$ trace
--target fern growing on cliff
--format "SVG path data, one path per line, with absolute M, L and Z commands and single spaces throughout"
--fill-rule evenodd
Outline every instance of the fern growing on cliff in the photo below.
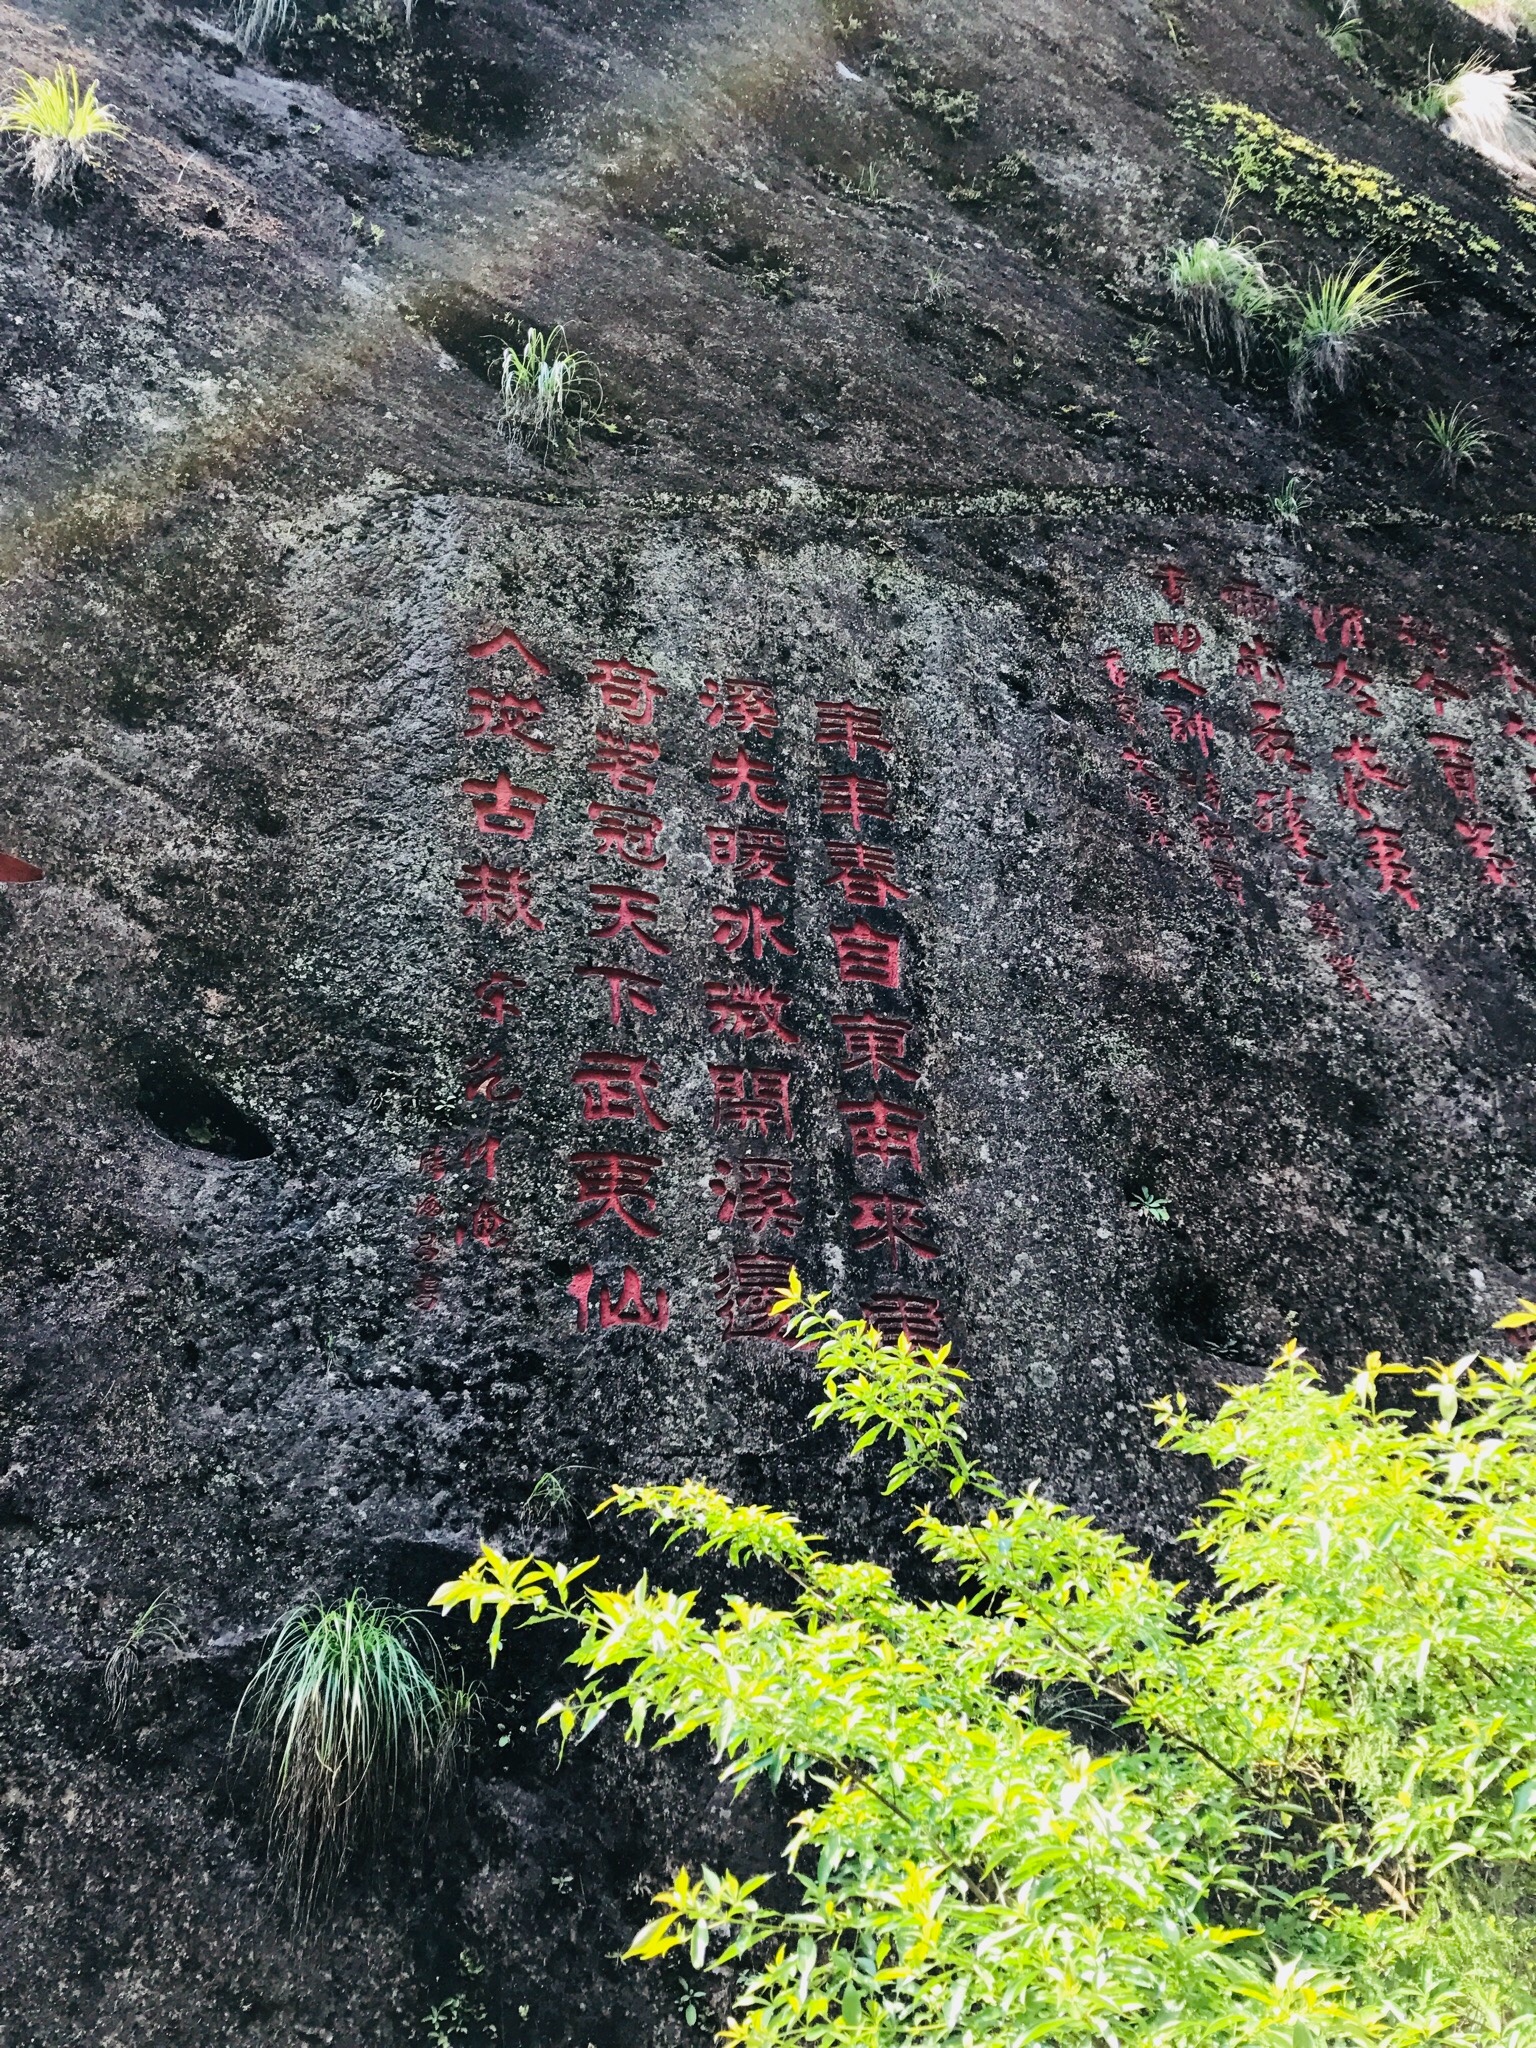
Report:
M 1050 2048 L 1324 2048 L 1324 2044 L 1529 2048 L 1536 2030 L 1536 1350 L 1522 1359 L 1465 1358 L 1421 1376 L 1372 1355 L 1342 1393 L 1328 1393 L 1295 1344 L 1204 1422 L 1176 1399 L 1161 1405 L 1165 1444 L 1228 1475 L 1187 1539 L 1207 1563 L 1206 1597 L 1158 1577 L 1128 1543 L 1030 1491 L 1011 1497 L 970 1461 L 960 1420 L 963 1378 L 946 1353 L 887 1346 L 867 1324 L 829 1320 L 794 1280 L 780 1311 L 825 1375 L 815 1421 L 849 1426 L 857 1454 L 885 1443 L 894 1454 L 888 1491 L 919 1482 L 930 1496 L 910 1525 L 927 1594 L 907 1598 L 885 1566 L 838 1557 L 785 1513 L 733 1502 L 703 1482 L 619 1488 L 611 1505 L 785 1589 L 781 1603 L 734 1593 L 708 1613 L 692 1590 L 594 1588 L 590 1566 L 505 1558 L 490 1546 L 434 1603 L 493 1618 L 492 1656 L 509 1620 L 569 1627 L 578 1682 L 545 1716 L 578 1740 L 616 1713 L 633 1741 L 706 1737 L 725 1780 L 739 1789 L 759 1777 L 804 1788 L 788 1841 L 789 1902 L 769 1902 L 766 1875 L 680 1869 L 628 1952 L 643 1959 L 682 1949 L 696 1969 L 729 1972 L 736 1995 L 727 2048 L 912 2048 L 912 2044 L 1050 2044 Z M 1405 1378 L 1409 1413 L 1385 1398 Z M 1500 1327 L 1536 1323 L 1531 1303 Z

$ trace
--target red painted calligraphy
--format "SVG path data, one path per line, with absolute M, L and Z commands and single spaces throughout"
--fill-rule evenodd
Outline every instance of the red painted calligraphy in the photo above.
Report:
M 742 880 L 759 880 L 773 887 L 788 888 L 792 883 L 792 875 L 787 865 L 787 840 L 784 834 L 765 829 L 711 826 L 703 828 L 710 864 L 720 867 L 736 866 Z
M 585 1052 L 571 1079 L 581 1092 L 583 1120 L 588 1122 L 644 1120 L 653 1131 L 664 1132 L 671 1126 L 660 1117 L 651 1098 L 662 1078 L 655 1058 L 604 1051 Z
M 908 1037 L 912 1027 L 905 1020 L 885 1017 L 867 1011 L 861 1014 L 834 1016 L 830 1021 L 843 1038 L 841 1069 L 844 1073 L 867 1071 L 874 1082 L 881 1073 L 888 1073 L 908 1083 L 916 1083 L 918 1073 L 906 1063 Z
M 775 693 L 766 683 L 738 677 L 724 677 L 717 679 L 707 679 L 699 696 L 706 724 L 712 730 L 727 724 L 745 736 L 754 733 L 770 739 L 778 728 L 779 716 Z
M 465 1145 L 461 1153 L 461 1161 L 466 1169 L 473 1170 L 477 1165 L 483 1168 L 486 1182 L 491 1184 L 496 1180 L 498 1158 L 501 1141 L 498 1137 L 486 1135 L 473 1138 Z
M 1298 796 L 1294 789 L 1288 788 L 1284 791 L 1281 811 L 1277 818 L 1274 807 L 1279 800 L 1275 792 L 1261 791 L 1256 793 L 1254 823 L 1256 828 L 1264 833 L 1278 832 L 1298 861 L 1305 865 L 1317 857 L 1305 812 L 1305 799 Z
M 1152 636 L 1155 646 L 1173 649 L 1182 656 L 1198 651 L 1203 646 L 1203 637 L 1198 627 L 1192 623 L 1159 621 L 1153 623 Z
M 661 1163 L 655 1156 L 591 1150 L 572 1155 L 571 1166 L 577 1185 L 577 1228 L 588 1229 L 610 1214 L 638 1236 L 649 1239 L 659 1237 L 659 1229 L 646 1218 L 654 1216 L 656 1204 L 653 1183 Z
M 840 1101 L 836 1107 L 848 1130 L 854 1159 L 873 1157 L 886 1164 L 899 1159 L 907 1162 L 915 1173 L 920 1172 L 919 1137 L 927 1114 L 908 1106 L 889 1102 L 877 1097 L 867 1102 Z
M 1333 607 L 1302 600 L 1303 608 L 1309 612 L 1316 641 L 1327 645 L 1333 627 L 1338 627 L 1338 643 L 1341 649 L 1363 650 L 1366 645 L 1364 616 L 1360 607 L 1351 605 Z
M 1461 736 L 1442 732 L 1430 732 L 1427 736 L 1428 743 L 1439 764 L 1442 780 L 1457 800 L 1476 805 L 1477 797 L 1477 778 L 1471 743 Z
M 478 864 L 466 864 L 454 883 L 461 896 L 463 913 L 467 917 L 507 931 L 518 925 L 540 933 L 546 928 L 532 910 L 531 875 L 523 869 L 502 869 L 483 859 Z
M 1458 817 L 1454 822 L 1454 829 L 1479 865 L 1484 882 L 1491 887 L 1514 887 L 1515 869 L 1512 860 L 1496 852 L 1493 845 L 1494 828 L 1492 824 L 1477 820 Z
M 847 816 L 857 832 L 866 819 L 889 820 L 895 816 L 889 783 L 881 779 L 851 774 L 847 775 L 824 775 L 820 777 L 821 815 L 825 817 Z
M 1278 604 L 1274 595 L 1252 580 L 1235 579 L 1220 590 L 1221 601 L 1240 618 L 1253 621 L 1264 621 L 1276 617 Z
M 851 1198 L 851 1229 L 855 1251 L 866 1252 L 884 1248 L 892 1264 L 899 1268 L 905 1255 L 922 1261 L 937 1258 L 939 1249 L 930 1241 L 931 1223 L 919 1200 L 881 1193 L 877 1194 L 854 1194 Z
M 658 851 L 656 841 L 664 826 L 664 820 L 655 813 L 616 807 L 595 802 L 588 805 L 588 815 L 594 840 L 599 848 L 630 866 L 650 871 L 659 870 L 667 864 L 667 856 Z
M 1431 623 L 1410 614 L 1399 614 L 1395 635 L 1400 644 L 1425 650 L 1437 658 L 1445 658 L 1449 651 L 1448 642 L 1442 631 Z
M 745 1043 L 760 1037 L 792 1045 L 801 1042 L 782 1020 L 789 997 L 777 990 L 742 984 L 710 983 L 705 992 L 709 1027 L 712 1036 L 739 1035 Z
M 1187 574 L 1179 565 L 1170 562 L 1159 565 L 1154 571 L 1152 579 L 1170 605 L 1180 607 L 1184 605 L 1187 583 Z
M 1203 757 L 1209 757 L 1210 743 L 1215 737 L 1215 728 L 1202 710 L 1197 707 L 1188 711 L 1176 703 L 1162 706 L 1163 715 L 1168 725 L 1171 738 L 1178 743 L 1196 742 Z
M 508 1220 L 488 1201 L 482 1201 L 473 1208 L 468 1224 L 458 1225 L 455 1230 L 455 1244 L 460 1247 L 471 1240 L 488 1250 L 501 1248 L 506 1242 L 509 1228 Z
M 905 1338 L 909 1344 L 927 1348 L 937 1347 L 945 1341 L 939 1303 L 936 1299 L 888 1292 L 863 1301 L 860 1306 L 862 1318 L 878 1330 L 884 1342 L 893 1343 Z
M 1380 717 L 1380 708 L 1374 693 L 1375 685 L 1367 675 L 1352 668 L 1347 656 L 1342 656 L 1332 663 L 1325 688 L 1329 690 L 1344 690 L 1363 714 Z M 1323 663 L 1320 667 L 1329 668 L 1329 664 Z
M 856 920 L 850 927 L 832 927 L 830 935 L 836 955 L 839 980 L 845 983 L 861 982 L 897 990 L 901 985 L 901 938 L 881 933 L 862 920 Z
M 1281 704 L 1268 700 L 1255 700 L 1251 708 L 1256 722 L 1249 732 L 1249 738 L 1254 750 L 1267 765 L 1284 767 L 1296 773 L 1310 773 L 1309 764 L 1298 756 L 1294 735 L 1285 722 Z
M 1344 765 L 1344 777 L 1337 793 L 1340 804 L 1364 820 L 1371 820 L 1375 814 L 1363 797 L 1366 785 L 1377 785 L 1395 791 L 1402 791 L 1407 785 L 1380 762 L 1376 744 L 1355 735 L 1346 745 L 1333 749 L 1333 759 Z
M 1445 706 L 1447 701 L 1469 702 L 1469 692 L 1442 679 L 1427 667 L 1414 678 L 1412 686 L 1431 697 L 1433 704 L 1434 714 L 1438 717 L 1445 715 Z
M 601 979 L 608 987 L 610 1020 L 615 1026 L 620 1023 L 625 1005 L 641 1016 L 653 1017 L 658 1013 L 649 993 L 664 986 L 660 979 L 634 970 L 597 963 L 586 963 L 574 970 L 573 979 Z
M 739 956 L 749 945 L 752 958 L 760 962 L 765 956 L 765 947 L 770 947 L 783 957 L 793 957 L 797 949 L 778 936 L 786 921 L 785 915 L 771 912 L 757 905 L 743 907 L 715 906 L 711 912 L 715 922 L 711 941 L 734 957 Z
M 1283 692 L 1287 686 L 1286 678 L 1273 657 L 1274 650 L 1265 640 L 1257 636 L 1250 642 L 1246 641 L 1240 644 L 1236 670 L 1238 679 L 1249 682 L 1259 687 L 1267 686 Z
M 789 1089 L 791 1076 L 786 1070 L 711 1065 L 709 1069 L 714 1095 L 714 1130 L 735 1130 L 767 1138 L 776 1130 L 786 1138 L 793 1135 Z
M 1408 862 L 1401 832 L 1375 823 L 1360 826 L 1357 836 L 1364 842 L 1366 862 L 1376 876 L 1380 893 L 1395 895 L 1410 908 L 1419 909 L 1419 900 L 1409 887 L 1414 875 Z
M 478 1006 L 477 1015 L 485 1021 L 499 1026 L 509 1019 L 519 1019 L 522 1014 L 513 998 L 513 992 L 526 992 L 527 980 L 502 970 L 495 970 L 475 985 L 473 992 Z
M 774 779 L 774 771 L 771 764 L 739 750 L 733 757 L 716 752 L 712 757 L 710 772 L 711 781 L 720 802 L 729 803 L 746 798 L 757 808 L 770 815 L 781 816 L 787 814 L 788 806 Z
M 461 784 L 462 792 L 471 799 L 479 832 L 527 841 L 532 839 L 539 811 L 548 800 L 542 793 L 514 785 L 504 772 L 491 781 L 467 780 Z
M 802 1205 L 794 1194 L 792 1162 L 787 1158 L 758 1156 L 735 1161 L 717 1158 L 708 1188 L 717 1201 L 717 1220 L 722 1224 L 738 1223 L 758 1238 L 772 1232 L 787 1241 L 794 1238 L 803 1219 Z
M 660 743 L 655 739 L 617 733 L 600 726 L 595 733 L 596 754 L 587 765 L 588 772 L 606 778 L 617 793 L 645 798 L 652 796 L 658 779 L 656 766 L 660 756 Z
M 883 736 L 882 715 L 878 709 L 841 701 L 816 700 L 815 744 L 822 747 L 841 748 L 851 760 L 858 761 L 860 747 L 883 755 L 891 750 L 891 743 Z
M 1208 694 L 1204 686 L 1197 683 L 1175 667 L 1158 672 L 1157 681 L 1166 686 L 1182 688 L 1190 695 L 1203 700 Z
M 588 678 L 589 683 L 597 688 L 601 710 L 613 713 L 632 725 L 647 726 L 653 725 L 656 705 L 669 694 L 665 687 L 657 684 L 655 671 L 637 665 L 624 658 L 597 660 Z
M 610 940 L 628 932 L 646 952 L 656 956 L 669 955 L 671 947 L 653 935 L 660 899 L 653 893 L 636 887 L 614 884 L 588 883 L 591 908 L 608 922 L 590 928 L 587 937 Z
M 790 1260 L 761 1253 L 737 1254 L 715 1277 L 716 1314 L 722 1333 L 732 1337 L 755 1337 L 787 1342 L 783 1322 L 772 1315 L 773 1306 L 787 1291 L 790 1274 Z
M 510 629 L 503 629 L 486 641 L 469 646 L 466 651 L 471 659 L 487 659 L 510 649 L 514 650 L 532 672 L 541 677 L 548 677 L 550 673 L 548 666 L 535 656 L 517 634 Z
M 551 745 L 529 729 L 547 714 L 540 699 L 497 689 L 493 684 L 476 682 L 469 685 L 466 694 L 467 708 L 471 722 L 463 728 L 463 738 L 506 739 L 520 744 L 532 753 L 543 754 L 551 751 Z
M 506 1056 L 501 1053 L 492 1053 L 472 1063 L 466 1070 L 463 1086 L 463 1094 L 466 1101 L 482 1100 L 491 1103 L 506 1103 L 520 1100 L 523 1090 L 506 1075 Z
M 643 1328 L 665 1331 L 669 1324 L 669 1296 L 665 1290 L 657 1288 L 654 1309 L 646 1304 L 640 1275 L 632 1268 L 625 1266 L 617 1303 L 613 1301 L 608 1283 L 602 1283 L 598 1298 L 598 1327 L 601 1332 L 617 1328 Z M 578 1333 L 586 1333 L 590 1325 L 590 1299 L 596 1276 L 593 1268 L 587 1267 L 575 1273 L 566 1290 L 576 1302 Z
M 1536 694 L 1536 686 L 1514 661 L 1512 648 L 1501 640 L 1496 639 L 1480 644 L 1478 650 L 1487 660 L 1490 679 L 1501 680 L 1512 694 Z
M 840 888 L 845 901 L 856 907 L 884 908 L 890 901 L 906 901 L 911 893 L 896 881 L 896 857 L 893 849 L 866 845 L 861 842 L 825 841 L 829 867 L 829 885 Z
M 1123 723 L 1134 730 L 1141 730 L 1136 712 L 1132 680 L 1125 666 L 1123 654 L 1119 648 L 1111 648 L 1100 656 L 1114 697 L 1116 713 Z

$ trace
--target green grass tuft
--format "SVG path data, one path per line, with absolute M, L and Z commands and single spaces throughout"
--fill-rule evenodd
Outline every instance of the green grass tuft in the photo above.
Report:
M 579 445 L 583 429 L 600 419 L 603 394 L 590 358 L 568 347 L 563 327 L 556 325 L 544 331 L 530 325 L 523 348 L 504 345 L 500 363 L 501 426 L 511 441 L 544 457 Z
M 1241 373 L 1246 376 L 1255 325 L 1276 310 L 1282 296 L 1268 278 L 1256 250 L 1245 243 L 1213 235 L 1176 247 L 1171 253 L 1168 273 L 1170 289 L 1186 318 L 1199 335 L 1209 355 L 1228 350 L 1236 357 Z
M 1367 267 L 1359 260 L 1342 271 L 1317 276 L 1309 290 L 1295 296 L 1296 323 L 1291 345 L 1292 366 L 1291 395 L 1298 417 L 1305 417 L 1320 389 L 1343 394 L 1367 337 L 1407 311 L 1412 280 L 1379 261 Z
M 125 133 L 110 109 L 97 102 L 97 82 L 93 82 L 82 91 L 75 68 L 60 65 L 51 77 L 24 75 L 11 100 L 0 111 L 0 131 L 17 136 L 22 143 L 35 194 L 41 196 L 52 190 L 70 193 L 81 170 L 94 162 L 91 145 Z
M 278 1621 L 266 1657 L 241 1702 L 233 1740 L 262 1753 L 272 1846 L 304 1905 L 322 1895 L 356 1853 L 379 1835 L 401 1804 L 430 1796 L 451 1772 L 467 1727 L 471 1697 L 447 1685 L 435 1647 L 418 1620 L 374 1603 L 356 1590 L 336 1607 L 316 1602 L 294 1609 Z
M 1426 412 L 1424 440 L 1435 452 L 1436 464 L 1449 485 L 1454 486 L 1461 467 L 1474 467 L 1487 455 L 1492 439 L 1490 431 L 1482 423 L 1475 405 L 1461 402 L 1448 409 L 1431 408 Z

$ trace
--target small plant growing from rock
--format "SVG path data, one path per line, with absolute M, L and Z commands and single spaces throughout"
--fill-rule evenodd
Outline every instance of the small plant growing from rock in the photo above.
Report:
M 116 1723 L 123 1719 L 134 1681 L 150 1657 L 156 1653 L 173 1654 L 186 1648 L 188 1639 L 171 1594 L 162 1591 L 139 1613 L 122 1641 L 109 1653 L 102 1670 L 110 1720 Z
M 231 18 L 236 41 L 242 55 L 249 57 L 251 53 L 281 39 L 293 25 L 298 11 L 297 0 L 234 0 Z M 406 30 L 411 27 L 415 0 L 402 0 L 402 11 Z
M 1536 0 L 1454 0 L 1463 12 L 1512 39 L 1522 30 L 1536 31 Z
M 1168 1224 L 1171 1219 L 1166 1200 L 1158 1196 L 1151 1188 L 1144 1185 L 1136 1196 L 1131 1198 L 1131 1206 L 1134 1214 L 1140 1219 L 1162 1225 Z
M 1271 509 L 1276 525 L 1284 531 L 1293 533 L 1299 530 L 1303 516 L 1310 498 L 1310 491 L 1304 479 L 1289 474 L 1279 491 L 1271 498 Z
M 1212 235 L 1177 247 L 1171 252 L 1168 275 L 1170 289 L 1187 322 L 1199 336 L 1209 356 L 1226 350 L 1236 357 L 1242 375 L 1246 375 L 1256 324 L 1276 309 L 1281 296 L 1267 276 L 1256 250 L 1243 242 Z
M 435 1648 L 418 1620 L 372 1602 L 357 1590 L 336 1606 L 315 1602 L 290 1610 L 277 1624 L 266 1656 L 240 1704 L 232 1740 L 261 1753 L 271 1844 L 303 1905 L 323 1894 L 351 1857 L 383 1828 L 400 1803 L 428 1795 L 447 1778 L 463 1738 L 471 1701 L 447 1683 Z
M 928 266 L 925 270 L 921 303 L 924 310 L 938 314 L 948 311 L 958 296 L 959 289 L 954 280 L 940 267 Z
M 1358 0 L 1345 0 L 1332 23 L 1318 29 L 1318 34 L 1339 59 L 1359 67 L 1363 62 L 1363 48 L 1366 31 L 1359 14 Z
M 1536 120 L 1532 117 L 1530 96 L 1518 88 L 1516 74 L 1476 60 L 1441 78 L 1431 72 L 1424 86 L 1406 97 L 1405 106 L 1422 119 L 1437 124 L 1450 139 L 1470 148 L 1510 176 L 1529 183 L 1536 175 Z
M 1411 281 L 1406 276 L 1392 274 L 1381 261 L 1367 267 L 1359 262 L 1342 271 L 1317 276 L 1309 290 L 1295 295 L 1296 322 L 1291 344 L 1291 400 L 1298 419 L 1305 419 L 1320 389 L 1343 395 L 1369 336 L 1406 311 Z
M 562 325 L 544 331 L 530 325 L 522 349 L 505 344 L 500 360 L 501 425 L 511 441 L 544 457 L 579 446 L 583 430 L 600 417 L 603 394 L 590 358 L 568 346 Z
M 93 81 L 82 91 L 75 68 L 60 65 L 51 77 L 24 75 L 11 100 L 0 111 L 0 130 L 20 138 L 35 195 L 42 197 L 52 191 L 71 194 L 81 171 L 94 162 L 91 145 L 122 135 L 124 131 L 109 108 L 97 102 L 97 83 Z
M 1425 441 L 1435 452 L 1436 465 L 1448 484 L 1454 488 L 1461 468 L 1474 467 L 1486 456 L 1491 442 L 1490 431 L 1482 424 L 1476 406 L 1462 402 L 1448 409 L 1429 408 L 1425 417 Z

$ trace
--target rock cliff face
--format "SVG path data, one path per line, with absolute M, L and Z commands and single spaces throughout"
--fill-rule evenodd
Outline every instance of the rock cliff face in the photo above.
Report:
M 1157 1454 L 1145 1403 L 1174 1386 L 1202 1400 L 1294 1333 L 1333 1371 L 1373 1343 L 1415 1356 L 1474 1341 L 1529 1268 L 1536 669 L 1529 636 L 1535 209 L 1500 173 L 1399 108 L 1392 93 L 1480 42 L 1452 7 L 1372 0 L 1359 68 L 1335 53 L 1302 0 L 988 0 L 947 12 L 846 0 L 636 8 L 513 0 L 347 0 L 243 62 L 223 24 L 150 1 L 70 0 L 62 15 L 4 10 L 6 55 L 31 72 L 75 61 L 129 129 L 71 203 L 0 202 L 5 441 L 3 1219 L 0 2041 L 67 2044 L 679 2043 L 715 2013 L 694 1981 L 612 1960 L 676 1860 L 772 1857 L 773 1814 L 720 1802 L 704 1758 L 636 1759 L 602 1736 L 560 1767 L 534 1720 L 559 1683 L 554 1644 L 518 1645 L 490 1680 L 468 1634 L 442 1638 L 486 1691 L 462 1798 L 391 1843 L 307 1930 L 286 1914 L 227 1730 L 267 1626 L 309 1588 L 422 1602 L 480 1535 L 656 1566 L 587 1514 L 615 1477 L 706 1475 L 867 1544 L 891 1526 L 867 1476 L 807 1428 L 809 1370 L 766 1335 L 765 1298 L 790 1262 L 889 1329 L 953 1339 L 973 1376 L 970 1428 L 986 1460 L 1166 1546 L 1201 1482 Z M 1164 287 L 1169 244 L 1213 231 L 1224 207 L 1294 281 L 1372 250 L 1415 276 L 1415 311 L 1376 336 L 1351 392 L 1297 424 L 1274 345 L 1242 381 L 1185 333 Z M 575 455 L 541 463 L 498 437 L 492 359 L 528 322 L 561 323 L 604 380 L 604 420 Z M 1495 442 L 1454 493 L 1428 464 L 1423 416 L 1475 402 Z M 109 1718 L 102 1661 L 159 1593 L 184 1619 Z

